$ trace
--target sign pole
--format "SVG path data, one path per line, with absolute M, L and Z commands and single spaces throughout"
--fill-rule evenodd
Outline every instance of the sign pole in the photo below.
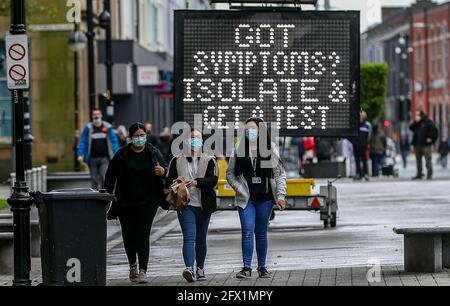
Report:
M 12 99 L 14 115 L 14 133 L 16 172 L 16 181 L 13 190 L 13 195 L 7 200 L 13 213 L 14 231 L 14 275 L 13 286 L 31 286 L 30 276 L 31 266 L 30 223 L 30 209 L 33 201 L 29 193 L 29 189 L 25 181 L 24 166 L 24 89 L 12 89 Z M 25 0 L 11 0 L 11 27 L 10 34 L 13 36 L 26 34 L 25 21 Z M 26 66 L 25 73 L 30 73 Z M 28 58 L 28 53 L 24 55 Z

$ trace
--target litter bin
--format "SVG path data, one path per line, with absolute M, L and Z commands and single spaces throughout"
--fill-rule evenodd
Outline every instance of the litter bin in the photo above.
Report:
M 107 227 L 106 214 L 108 205 L 115 197 L 105 192 L 100 192 L 89 189 L 67 189 L 65 190 L 55 190 L 48 193 L 41 193 L 36 195 L 39 211 L 41 235 L 41 257 L 43 285 L 52 286 L 68 286 L 72 285 L 97 286 L 106 286 L 106 259 Z

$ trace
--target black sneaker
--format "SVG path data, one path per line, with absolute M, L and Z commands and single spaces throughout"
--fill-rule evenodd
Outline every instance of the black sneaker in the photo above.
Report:
M 266 267 L 261 267 L 263 268 L 258 268 L 258 271 L 257 269 L 259 276 L 259 278 L 271 278 L 272 275 L 271 272 L 268 271 Z
M 207 279 L 205 275 L 205 273 L 204 269 L 197 268 L 196 274 L 197 280 L 198 281 L 206 281 Z
M 252 272 L 251 268 L 245 267 L 241 270 L 241 271 L 236 274 L 236 278 L 241 279 L 250 278 L 252 273 Z
M 423 173 L 422 175 L 418 175 L 412 178 L 412 180 L 422 180 L 424 176 Z

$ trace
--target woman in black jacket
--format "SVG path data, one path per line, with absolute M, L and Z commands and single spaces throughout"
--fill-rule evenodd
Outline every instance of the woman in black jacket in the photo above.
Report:
M 145 128 L 142 123 L 135 123 L 128 129 L 132 142 L 118 151 L 109 164 L 105 179 L 105 187 L 108 192 L 115 194 L 117 200 L 110 210 L 108 218 L 118 217 L 121 225 L 124 244 L 130 267 L 130 278 L 131 282 L 143 283 L 147 282 L 146 275 L 149 258 L 150 245 L 149 238 L 153 221 L 158 207 L 164 205 L 164 177 L 166 173 L 167 166 L 160 152 L 150 144 L 147 143 Z M 111 216 L 112 210 L 114 210 L 114 216 Z M 137 257 L 139 261 L 139 268 L 137 264 Z
M 218 180 L 218 174 L 216 162 L 213 156 L 201 152 L 203 145 L 201 132 L 193 128 L 183 144 L 185 148 L 183 153 L 173 158 L 170 163 L 167 179 L 168 185 L 178 178 L 182 178 L 187 181 L 191 200 L 188 205 L 184 210 L 178 212 L 178 216 L 183 234 L 183 256 L 186 268 L 183 272 L 183 277 L 189 282 L 206 280 L 204 269 L 204 264 L 207 251 L 207 234 L 211 215 L 217 208 L 215 187 Z M 194 273 L 194 262 L 196 262 L 196 270 Z

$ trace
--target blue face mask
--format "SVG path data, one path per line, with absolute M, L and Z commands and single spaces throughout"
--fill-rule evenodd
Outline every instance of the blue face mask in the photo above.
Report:
M 144 147 L 147 141 L 147 137 L 145 135 L 143 136 L 136 136 L 132 137 L 132 141 L 133 145 L 140 148 Z
M 246 136 L 249 141 L 256 141 L 258 138 L 258 130 L 256 129 L 246 129 Z
M 203 143 L 202 139 L 198 138 L 192 138 L 188 141 L 192 150 L 197 151 L 198 151 L 202 148 L 203 144 Z

